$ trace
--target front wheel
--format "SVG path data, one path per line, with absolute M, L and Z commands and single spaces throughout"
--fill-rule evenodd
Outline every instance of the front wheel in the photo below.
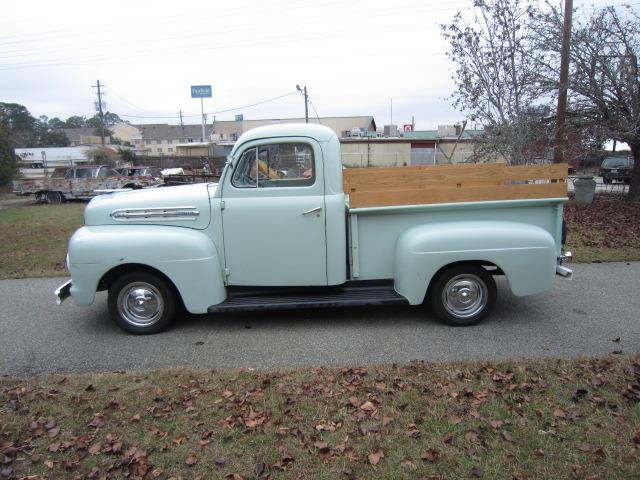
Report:
M 489 314 L 495 304 L 497 293 L 495 282 L 490 274 L 482 266 L 472 265 L 458 265 L 449 268 L 438 274 L 430 291 L 430 302 L 434 311 L 441 321 L 451 326 L 469 326 L 477 324 Z
M 133 334 L 151 334 L 160 332 L 172 321 L 176 311 L 176 296 L 172 287 L 163 279 L 153 274 L 145 272 L 137 272 L 124 275 L 116 280 L 109 289 L 108 300 L 109 311 L 112 318 L 121 329 Z

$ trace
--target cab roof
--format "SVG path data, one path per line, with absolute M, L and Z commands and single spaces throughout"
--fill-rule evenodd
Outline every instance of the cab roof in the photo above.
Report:
M 325 142 L 335 136 L 335 132 L 328 127 L 316 124 L 298 123 L 284 123 L 254 128 L 242 134 L 234 146 L 233 153 L 243 144 L 250 141 L 258 139 L 280 137 L 309 137 L 321 142 Z

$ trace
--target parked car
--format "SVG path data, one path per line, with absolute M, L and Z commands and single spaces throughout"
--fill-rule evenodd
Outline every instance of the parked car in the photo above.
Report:
M 631 157 L 626 157 L 608 156 L 603 161 L 600 168 L 600 176 L 602 176 L 604 184 L 609 184 L 614 181 L 621 181 L 626 183 L 630 183 L 632 174 L 633 164 Z

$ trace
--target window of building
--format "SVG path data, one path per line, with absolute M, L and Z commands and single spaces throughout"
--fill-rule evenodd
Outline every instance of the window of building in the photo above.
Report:
M 145 144 L 148 145 L 152 144 L 151 143 L 151 141 L 149 140 L 145 140 Z
M 157 147 L 157 152 L 160 153 L 162 153 L 162 149 L 160 146 L 158 149 Z
M 167 150 L 170 154 L 171 153 L 175 150 L 171 147 L 168 147 Z
M 250 148 L 243 153 L 233 174 L 232 183 L 235 187 L 248 188 L 300 187 L 313 185 L 315 181 L 315 166 L 312 147 L 308 144 L 298 143 L 282 143 Z

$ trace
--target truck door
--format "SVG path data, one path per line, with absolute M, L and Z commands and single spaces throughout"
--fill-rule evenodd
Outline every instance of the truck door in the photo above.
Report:
M 223 203 L 222 217 L 227 281 L 229 285 L 272 286 L 307 286 L 327 284 L 324 188 L 322 151 L 318 143 L 308 138 L 278 138 L 249 143 L 237 153 L 233 170 L 225 175 L 222 196 Z

